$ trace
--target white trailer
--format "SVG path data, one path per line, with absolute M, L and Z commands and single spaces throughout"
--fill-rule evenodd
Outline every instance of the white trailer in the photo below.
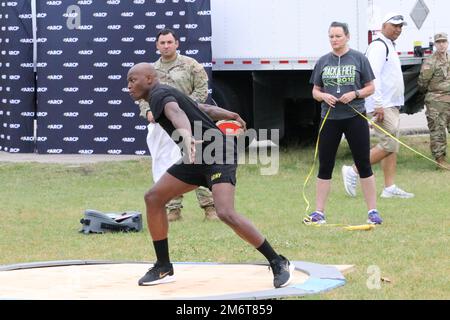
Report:
M 411 55 L 411 50 L 415 42 L 420 42 L 425 47 L 429 46 L 429 42 L 433 42 L 433 35 L 438 32 L 450 32 L 450 22 L 448 17 L 450 10 L 450 2 L 443 0 L 402 0 L 398 1 L 382 0 L 370 0 L 368 3 L 368 28 L 374 32 L 379 31 L 384 14 L 388 11 L 398 12 L 404 15 L 408 24 L 404 29 L 402 35 L 396 42 L 398 51 L 401 52 L 401 57 L 404 58 Z
M 333 21 L 344 21 L 348 23 L 352 34 L 350 46 L 358 50 L 363 50 L 367 45 L 367 30 L 364 26 L 366 23 L 367 1 L 347 0 L 346 8 L 342 8 L 342 1 L 280 0 L 211 0 L 212 26 L 212 42 L 213 62 L 215 70 L 311 70 L 318 58 L 330 50 L 327 34 L 329 25 Z
M 330 51 L 327 34 L 330 23 L 336 21 L 348 23 L 351 35 L 350 46 L 354 49 L 365 52 L 370 41 L 380 32 L 383 16 L 390 11 L 398 12 L 404 15 L 408 24 L 398 42 L 397 47 L 403 66 L 406 88 L 405 96 L 408 102 L 416 90 L 416 80 L 424 56 L 432 52 L 431 40 L 434 33 L 441 31 L 450 31 L 450 24 L 445 16 L 450 10 L 450 3 L 444 0 L 347 0 L 343 1 L 313 0 L 211 0 L 213 75 L 213 97 L 217 103 L 241 113 L 250 125 L 256 129 L 280 129 L 280 137 L 296 137 L 306 133 L 305 128 L 315 133 L 319 119 L 319 106 L 312 98 L 309 80 L 311 73 L 319 57 Z M 406 104 L 404 111 L 412 114 L 424 106 Z

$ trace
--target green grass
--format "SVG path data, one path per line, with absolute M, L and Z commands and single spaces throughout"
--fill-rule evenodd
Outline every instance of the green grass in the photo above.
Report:
M 280 154 L 280 170 L 276 176 L 260 176 L 260 166 L 240 165 L 236 198 L 236 209 L 252 220 L 280 253 L 291 259 L 327 264 L 352 264 L 356 266 L 354 271 L 346 276 L 348 283 L 342 288 L 309 299 L 450 299 L 449 249 L 450 211 L 450 172 L 436 171 L 433 164 L 403 148 L 398 159 L 397 184 L 416 194 L 415 198 L 407 200 L 378 198 L 378 207 L 385 221 L 383 225 L 370 232 L 350 232 L 339 229 L 307 227 L 301 224 L 306 205 L 302 197 L 302 187 L 312 162 L 313 152 L 312 147 L 283 149 Z M 109 212 L 128 210 L 145 211 L 143 194 L 152 185 L 150 173 L 150 159 L 76 166 L 31 163 L 23 164 L 0 163 L 0 180 L 2 184 L 0 191 L 1 216 L 0 229 L 0 264 L 7 264 L 55 260 L 100 260 L 153 261 L 154 255 L 150 237 L 146 228 L 140 233 L 125 234 L 83 235 L 78 233 L 83 212 L 88 208 Z M 172 261 L 224 262 L 257 262 L 265 260 L 258 252 L 238 238 L 227 226 L 219 222 L 203 222 L 203 215 L 196 202 L 194 192 L 185 196 L 184 221 L 171 224 L 169 237 Z M 366 219 L 366 208 L 359 189 L 357 198 L 349 198 L 344 193 L 340 173 L 340 165 L 351 162 L 351 155 L 345 142 L 338 153 L 332 189 L 327 208 L 327 219 L 329 223 L 363 224 Z M 367 273 L 369 266 L 377 266 L 381 271 L 381 276 L 391 279 L 392 283 L 382 283 L 380 288 L 371 290 L 366 285 L 372 274 Z M 407 137 L 404 141 L 429 156 L 428 138 L 424 137 Z M 308 200 L 314 205 L 314 176 L 307 187 Z M 383 179 L 379 166 L 374 166 L 379 194 Z

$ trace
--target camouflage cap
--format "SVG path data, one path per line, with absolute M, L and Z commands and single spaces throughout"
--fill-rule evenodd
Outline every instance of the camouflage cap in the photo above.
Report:
M 441 32 L 436 34 L 435 34 L 434 39 L 435 43 L 437 41 L 448 41 L 448 37 L 447 33 L 443 32 Z

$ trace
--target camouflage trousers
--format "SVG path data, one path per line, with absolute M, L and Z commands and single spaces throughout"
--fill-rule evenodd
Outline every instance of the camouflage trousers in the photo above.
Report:
M 212 196 L 212 192 L 208 189 L 204 187 L 200 187 L 195 190 L 198 202 L 200 207 L 204 209 L 207 207 L 215 205 L 214 204 L 213 198 Z M 180 209 L 184 206 L 182 204 L 183 196 L 182 194 L 181 196 L 173 199 L 166 205 L 166 209 L 168 210 L 175 209 Z
M 447 152 L 447 132 L 450 132 L 450 102 L 440 102 L 434 101 L 427 103 L 426 109 L 426 115 L 430 132 L 430 144 L 431 152 L 435 159 L 446 156 Z

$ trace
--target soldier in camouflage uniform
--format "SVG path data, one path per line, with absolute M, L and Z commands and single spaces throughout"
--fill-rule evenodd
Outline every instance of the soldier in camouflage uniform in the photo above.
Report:
M 164 29 L 159 32 L 156 41 L 156 45 L 161 55 L 160 59 L 155 62 L 154 65 L 161 83 L 172 86 L 186 94 L 195 101 L 201 103 L 205 103 L 208 96 L 208 76 L 203 66 L 194 59 L 177 53 L 179 42 L 174 30 Z M 196 189 L 196 194 L 200 207 L 204 209 L 206 219 L 211 220 L 218 219 L 215 210 L 214 203 L 211 191 L 204 187 L 200 187 Z M 167 204 L 168 216 L 169 221 L 173 221 L 181 219 L 181 212 L 183 196 L 181 196 L 172 200 Z
M 430 131 L 430 145 L 432 154 L 440 166 L 437 168 L 449 168 L 445 158 L 447 153 L 447 132 L 450 132 L 450 61 L 448 53 L 448 35 L 445 33 L 437 33 L 434 38 L 437 51 L 430 57 L 425 60 L 422 66 L 418 81 L 419 91 L 426 93 L 425 99 L 427 120 Z

